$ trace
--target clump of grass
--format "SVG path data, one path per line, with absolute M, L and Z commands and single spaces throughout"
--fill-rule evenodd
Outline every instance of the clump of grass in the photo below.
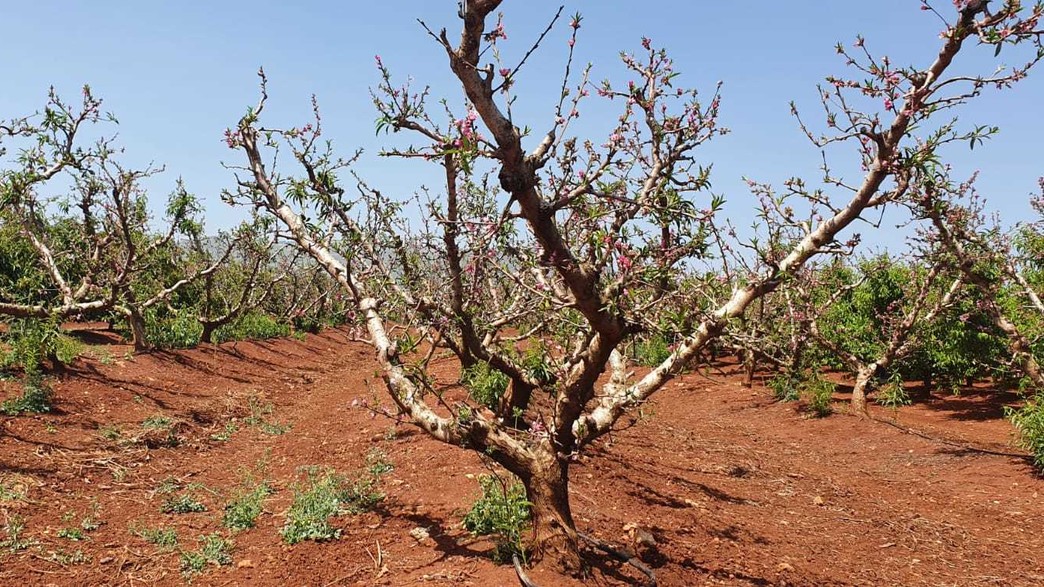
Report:
M 653 367 L 662 363 L 672 352 L 670 344 L 666 336 L 660 333 L 653 333 L 638 340 L 634 343 L 633 350 L 634 359 L 637 364 L 643 366 Z

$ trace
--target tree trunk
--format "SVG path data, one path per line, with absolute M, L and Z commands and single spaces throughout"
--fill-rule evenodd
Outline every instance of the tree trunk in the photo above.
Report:
M 532 468 L 522 480 L 531 504 L 533 531 L 533 541 L 531 549 L 535 558 L 553 566 L 557 571 L 568 575 L 577 576 L 584 571 L 579 552 L 578 539 L 570 507 L 568 491 L 568 463 L 548 454 L 537 459 Z
M 219 328 L 218 324 L 214 322 L 202 322 L 202 331 L 200 339 L 201 343 L 213 343 L 213 335 L 215 331 Z
M 149 346 L 145 329 L 144 318 L 136 308 L 132 307 L 128 310 L 127 317 L 128 325 L 130 329 L 132 337 L 132 341 L 135 351 L 141 351 L 148 350 Z
M 745 373 L 744 387 L 752 388 L 757 366 L 756 354 L 752 348 L 747 348 L 745 352 L 744 364 L 745 368 Z
M 866 393 L 873 376 L 876 370 L 876 363 L 871 365 L 862 367 L 858 371 L 850 402 L 852 413 L 861 418 L 867 418 L 869 415 L 867 410 L 866 397 Z

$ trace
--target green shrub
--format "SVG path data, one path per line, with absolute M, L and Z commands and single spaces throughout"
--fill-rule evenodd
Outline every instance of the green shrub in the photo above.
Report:
M 1034 464 L 1039 471 L 1044 472 L 1044 397 L 1039 396 L 1029 401 L 1021 408 L 1006 408 L 1006 414 L 1015 428 L 1017 433 L 1019 446 L 1030 452 L 1034 460 Z
M 317 470 L 313 469 L 307 472 L 307 479 L 304 485 L 297 485 L 293 488 L 294 498 L 281 533 L 284 541 L 289 544 L 296 544 L 305 540 L 322 541 L 334 539 L 340 537 L 340 530 L 333 528 L 329 520 L 340 512 L 340 493 L 343 479 L 329 471 L 319 474 Z
M 802 394 L 806 396 L 809 408 L 816 417 L 824 417 L 833 413 L 832 402 L 832 396 L 836 388 L 836 384 L 821 378 L 817 373 L 801 382 L 799 386 Z
M 251 312 L 242 315 L 232 322 L 217 329 L 214 333 L 213 341 L 217 343 L 239 340 L 262 340 L 271 338 L 288 336 L 290 332 L 290 326 L 280 322 L 265 313 Z
M 293 329 L 296 333 L 304 333 L 319 334 L 326 325 L 326 323 L 320 318 L 313 316 L 299 316 L 292 319 Z
M 5 400 L 0 406 L 0 413 L 11 416 L 29 413 L 37 414 L 50 412 L 52 408 L 53 391 L 40 374 L 26 375 L 22 383 L 22 395 Z
M 508 561 L 516 554 L 524 557 L 522 536 L 530 521 L 530 507 L 524 487 L 520 482 L 515 481 L 508 486 L 502 478 L 492 475 L 483 475 L 478 478 L 483 495 L 472 506 L 463 521 L 464 527 L 474 535 L 492 536 L 495 544 L 493 556 L 499 563 Z
M 788 373 L 779 373 L 767 382 L 768 387 L 772 390 L 773 396 L 779 401 L 789 402 L 798 400 L 800 396 L 799 385 L 801 380 Z
M 150 309 L 145 313 L 145 323 L 146 339 L 157 348 L 166 349 L 193 348 L 199 344 L 203 328 L 195 316 L 188 312 L 161 312 Z
M 654 333 L 636 341 L 633 347 L 634 359 L 637 364 L 642 366 L 653 367 L 663 362 L 671 353 L 670 343 L 665 335 L 658 333 Z
M 912 403 L 908 393 L 906 392 L 901 375 L 897 373 L 890 378 L 889 382 L 881 387 L 878 391 L 876 401 L 880 405 L 893 408 L 909 405 Z
M 465 370 L 461 378 L 462 384 L 467 388 L 472 399 L 492 410 L 496 409 L 508 386 L 509 378 L 504 374 L 493 368 L 488 363 L 482 362 L 474 365 Z
M 523 368 L 526 369 L 531 377 L 542 384 L 550 382 L 554 377 L 551 365 L 548 361 L 549 352 L 543 342 L 539 340 L 528 346 L 523 355 L 521 363 Z
M 0 366 L 4 369 L 20 368 L 26 376 L 33 376 L 42 373 L 45 361 L 49 360 L 62 364 L 69 364 L 82 353 L 85 347 L 81 342 L 61 332 L 57 319 L 48 320 L 28 319 L 17 319 L 10 322 L 5 338 L 9 349 L 3 356 Z

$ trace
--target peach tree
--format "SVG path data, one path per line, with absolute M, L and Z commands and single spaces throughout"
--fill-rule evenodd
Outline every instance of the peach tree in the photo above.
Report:
M 811 140 L 826 152 L 851 145 L 863 173 L 854 182 L 826 173 L 822 190 L 795 178 L 779 194 L 769 185 L 750 182 L 761 213 L 760 239 L 738 236 L 721 216 L 721 198 L 709 193 L 709 164 L 698 162 L 698 147 L 721 134 L 719 91 L 686 88 L 668 53 L 643 38 L 639 52 L 621 56 L 630 77 L 621 82 L 593 82 L 594 68 L 575 66 L 571 54 L 583 27 L 579 14 L 568 20 L 568 57 L 563 82 L 548 93 L 555 113 L 545 121 L 522 121 L 516 116 L 517 88 L 544 35 L 514 62 L 502 58 L 507 32 L 496 12 L 502 0 L 472 0 L 462 5 L 460 38 L 427 28 L 459 86 L 461 110 L 450 100 L 430 111 L 428 90 L 397 82 L 389 66 L 378 59 L 379 82 L 373 93 L 379 129 L 411 138 L 387 148 L 386 155 L 431 162 L 443 178 L 438 189 L 423 190 L 414 198 L 390 196 L 363 180 L 323 137 L 318 106 L 312 123 L 287 128 L 263 123 L 267 98 L 263 74 L 261 99 L 225 136 L 228 146 L 243 153 L 228 200 L 267 211 L 281 223 L 287 235 L 340 285 L 372 347 L 389 396 L 399 414 L 442 442 L 484 454 L 520 478 L 532 505 L 533 550 L 565 573 L 582 570 L 578 533 L 569 498 L 569 471 L 576 458 L 702 354 L 761 298 L 784 289 L 814 257 L 851 250 L 859 241 L 841 234 L 869 211 L 905 200 L 918 169 L 938 160 L 941 146 L 955 142 L 980 141 L 993 132 L 990 127 L 964 128 L 944 115 L 992 86 L 1006 86 L 1020 79 L 1041 54 L 1038 23 L 1042 10 L 1010 2 L 990 12 L 983 1 L 957 2 L 930 61 L 905 67 L 873 54 L 860 38 L 853 52 L 841 46 L 855 78 L 829 78 L 821 93 L 826 131 L 820 135 L 801 123 Z M 428 373 L 437 349 L 449 350 L 467 370 L 477 367 L 502 379 L 503 391 L 481 400 L 443 393 Z M 1012 44 L 1030 44 L 1033 56 L 1025 68 L 985 76 L 946 73 L 966 45 L 978 43 L 991 52 Z M 657 329 L 669 332 L 671 344 L 657 365 L 637 375 L 628 368 L 623 351 L 636 339 Z M 577 136 L 574 123 L 590 100 L 607 100 L 619 110 L 611 131 L 599 139 Z

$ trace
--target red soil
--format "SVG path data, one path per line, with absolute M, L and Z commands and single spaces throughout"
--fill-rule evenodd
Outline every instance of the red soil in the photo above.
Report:
M 108 359 L 82 359 L 56 382 L 55 413 L 4 419 L 0 425 L 0 523 L 22 517 L 29 549 L 0 553 L 0 585 L 185 585 L 177 552 L 162 550 L 130 532 L 130 527 L 176 527 L 183 548 L 196 548 L 196 537 L 221 530 L 222 505 L 248 472 L 261 470 L 276 488 L 256 528 L 234 535 L 233 564 L 194 576 L 194 585 L 517 585 L 513 570 L 489 561 L 490 541 L 470 537 L 459 525 L 463 514 L 479 493 L 476 476 L 486 472 L 476 455 L 433 441 L 411 427 L 376 418 L 351 403 L 383 393 L 370 352 L 335 330 L 302 341 L 282 340 L 128 356 L 126 347 L 110 347 Z M 643 552 L 662 585 L 1044 585 L 1044 502 L 1038 495 L 1044 488 L 1025 456 L 1010 446 L 1011 426 L 1003 420 L 1001 406 L 1015 398 L 978 388 L 958 397 L 931 396 L 898 411 L 875 409 L 876 422 L 841 415 L 811 419 L 794 404 L 775 404 L 765 388 L 746 389 L 728 366 L 725 371 L 688 375 L 668 384 L 642 412 L 590 452 L 571 470 L 574 514 L 580 530 L 621 546 L 629 543 L 625 527 L 634 524 L 655 536 L 656 546 Z M 282 544 L 279 534 L 301 466 L 324 465 L 346 474 L 364 468 L 371 447 L 383 449 L 395 467 L 381 482 L 386 498 L 376 512 L 335 518 L 342 538 L 324 543 Z M 206 513 L 162 514 L 160 487 L 167 480 L 201 484 Z M 639 573 L 593 556 L 593 585 L 641 584 Z M 181 444 L 172 448 L 142 432 L 141 422 L 156 414 L 172 418 Z M 257 405 L 273 405 L 267 421 L 292 427 L 279 436 L 244 423 L 252 397 Z M 81 542 L 57 534 L 90 514 L 102 523 Z M 581 585 L 537 569 L 532 576 L 541 585 Z M 225 442 L 210 439 L 235 417 L 241 426 Z M 409 531 L 426 527 L 431 537 L 418 542 Z M 91 343 L 111 343 L 103 333 L 90 331 Z M 17 392 L 14 382 L 3 382 L 0 397 Z M 123 432 L 121 441 L 102 437 L 115 426 Z M 451 379 L 455 367 L 446 361 L 438 374 Z M 83 552 L 82 562 L 51 555 Z

